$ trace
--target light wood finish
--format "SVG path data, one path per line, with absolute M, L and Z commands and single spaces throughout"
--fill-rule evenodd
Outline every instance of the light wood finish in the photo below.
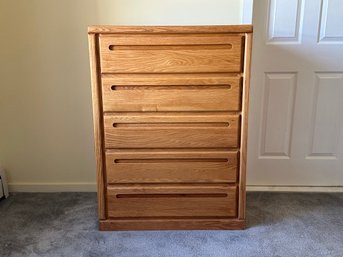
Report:
M 89 35 L 92 76 L 93 105 L 98 181 L 100 230 L 161 229 L 241 229 L 245 227 L 245 178 L 247 138 L 247 122 L 252 26 L 248 25 L 237 26 L 89 26 Z
M 133 76 L 120 74 L 109 77 L 102 78 L 104 112 L 119 111 L 239 111 L 241 106 L 241 76 L 220 76 L 216 75 L 200 76 L 196 74 L 192 76 L 176 75 L 173 76 L 161 74 L 159 76 L 133 75 Z
M 147 74 L 102 74 L 103 85 L 109 84 L 113 83 L 114 85 L 129 86 L 141 85 L 152 86 L 163 86 L 167 85 L 176 86 L 183 86 L 188 85 L 192 86 L 203 85 L 231 85 L 237 83 L 237 79 L 241 78 L 241 74 L 221 73 L 194 73 L 186 74 L 179 73 L 175 74 L 153 74 L 153 76 L 147 76 Z
M 102 220 L 99 222 L 99 226 L 100 230 L 107 231 L 118 230 L 116 231 L 139 230 L 238 230 L 243 229 L 247 226 L 245 220 L 232 219 L 212 218 L 206 218 L 200 219 L 196 218 L 182 219 L 162 218 L 164 219 L 114 219 Z
M 200 123 L 227 123 L 228 120 L 233 119 L 233 117 L 237 117 L 238 113 L 218 112 L 125 112 L 121 113 L 117 112 L 115 113 L 104 113 L 105 120 L 110 119 L 117 123 L 153 123 L 182 123 Z
M 237 189 L 236 186 L 162 186 L 153 186 L 144 188 L 135 186 L 119 187 L 115 186 L 111 186 L 107 188 L 108 195 L 107 199 L 108 209 L 108 214 L 110 218 L 128 217 L 215 217 L 235 217 L 237 213 L 236 198 Z
M 100 49 L 101 71 L 105 73 L 183 73 L 187 72 L 191 73 L 202 72 L 241 72 L 242 44 L 242 37 L 238 35 L 207 36 L 195 35 L 196 36 L 188 35 L 184 36 L 176 35 L 161 35 L 145 36 L 125 37 L 125 35 L 115 36 L 104 36 L 100 37 Z
M 239 178 L 239 199 L 238 218 L 243 220 L 245 219 L 246 183 L 246 174 L 247 152 L 248 128 L 248 118 L 249 102 L 250 80 L 250 75 L 252 43 L 252 34 L 245 34 L 245 41 L 244 64 L 244 73 L 243 92 L 242 96 L 244 104 L 242 109 L 241 136 L 240 166 Z
M 161 151 L 144 151 L 139 152 L 135 151 L 118 151 L 108 150 L 106 154 L 107 183 L 185 183 L 236 183 L 238 170 L 238 151 Z
M 212 45 L 230 45 L 235 48 L 240 47 L 242 43 L 242 35 L 224 34 L 193 34 L 189 33 L 187 34 L 148 34 L 134 35 L 130 34 L 104 35 L 100 35 L 100 46 L 101 52 L 113 47 L 114 51 L 117 47 L 124 46 L 126 47 L 131 46 L 158 46 L 162 47 L 169 48 L 169 46 L 196 46 L 201 45 L 205 46 Z
M 94 26 L 88 26 L 88 34 L 106 34 L 129 33 L 158 33 L 156 34 L 163 33 L 173 33 L 180 34 L 187 33 L 185 34 L 192 33 L 211 33 L 209 34 L 216 33 L 252 33 L 253 29 L 252 25 L 226 25 L 192 26 L 123 26 L 101 25 Z
M 94 133 L 95 151 L 96 159 L 97 181 L 98 207 L 99 220 L 106 219 L 105 193 L 105 189 L 104 164 L 103 152 L 104 150 L 103 146 L 102 109 L 100 88 L 99 67 L 98 39 L 98 35 L 88 35 L 89 43 L 89 54 L 90 58 L 91 78 L 92 91 L 93 107 L 93 117 Z
M 104 118 L 105 144 L 105 148 L 183 148 L 187 147 L 192 148 L 229 148 L 238 147 L 240 134 L 239 115 L 223 115 L 219 116 L 213 115 L 211 123 L 201 117 L 189 115 L 159 116 L 159 121 L 156 121 L 155 116 L 148 114 L 143 114 L 139 116 L 127 114 L 126 116 L 106 115 Z

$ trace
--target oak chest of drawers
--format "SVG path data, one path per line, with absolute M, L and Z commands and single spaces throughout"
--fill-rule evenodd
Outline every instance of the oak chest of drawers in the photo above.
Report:
M 252 29 L 250 25 L 227 26 L 89 26 L 89 42 L 91 69 L 94 123 L 100 230 L 175 229 L 240 229 L 245 227 L 245 180 L 247 133 L 247 119 Z

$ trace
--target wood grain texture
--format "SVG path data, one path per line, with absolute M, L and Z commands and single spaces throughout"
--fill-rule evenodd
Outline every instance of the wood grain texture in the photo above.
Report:
M 89 26 L 89 35 L 91 66 L 94 127 L 96 150 L 100 229 L 105 230 L 172 229 L 241 229 L 245 227 L 245 198 L 248 107 L 251 57 L 252 25 L 242 25 L 239 26 Z
M 213 25 L 203 26 L 205 25 L 199 26 L 123 26 L 101 25 L 97 25 L 93 26 L 88 26 L 88 33 L 110 34 L 125 33 L 156 33 L 160 34 L 167 33 L 248 33 L 253 31 L 252 25 Z
M 143 152 L 129 151 L 114 151 L 108 150 L 106 154 L 107 183 L 200 183 L 235 183 L 237 179 L 238 165 L 238 151 L 199 151 L 195 152 L 189 151 L 147 151 Z
M 213 217 L 234 217 L 237 213 L 236 198 L 237 186 L 156 186 L 152 187 L 134 186 L 119 187 L 115 186 L 108 186 L 107 192 L 108 218 L 127 217 L 204 217 L 208 216 Z
M 139 74 L 140 77 L 120 74 L 112 77 L 106 77 L 102 79 L 103 91 L 103 106 L 105 112 L 140 111 L 239 111 L 241 104 L 241 78 L 238 76 L 228 76 L 208 75 L 208 77 L 202 76 L 202 79 L 195 75 L 187 77 L 178 75 L 172 77 L 162 74 L 158 76 L 154 75 L 145 75 Z
M 193 34 L 191 33 L 183 34 L 126 34 L 121 34 L 100 35 L 101 48 L 107 48 L 110 46 L 114 47 L 115 50 L 116 46 L 142 46 L 151 45 L 162 46 L 185 45 L 229 45 L 233 42 L 240 44 L 241 43 L 242 35 L 226 34 Z
M 248 130 L 248 120 L 249 102 L 250 80 L 251 68 L 252 34 L 248 32 L 245 37 L 244 65 L 244 73 L 243 92 L 242 96 L 243 100 L 242 114 L 241 141 L 240 169 L 239 180 L 239 196 L 238 219 L 245 219 L 246 199 L 246 174 L 247 152 Z
M 191 85 L 189 86 L 208 85 L 228 85 L 235 84 L 241 78 L 241 74 L 219 73 L 197 73 L 183 74 L 177 73 L 179 74 L 149 74 L 147 77 L 147 74 L 102 74 L 103 86 L 108 83 L 116 85 L 127 86 L 143 85 L 150 86 L 161 86 L 165 85 L 178 86 Z
M 162 116 L 164 115 L 155 116 L 150 114 L 134 115 L 127 114 L 126 116 L 121 116 L 113 114 L 104 116 L 105 144 L 106 148 L 200 148 L 223 148 L 238 147 L 240 132 L 239 115 L 212 115 L 213 123 L 205 120 L 198 116 L 190 114 L 186 115 Z M 158 116 L 158 121 L 155 120 Z
M 126 46 L 116 45 L 118 38 L 111 36 L 106 36 L 100 37 L 100 41 L 101 69 L 102 73 L 169 73 L 202 72 L 241 72 L 241 57 L 242 36 L 232 36 L 222 35 L 222 40 L 217 45 L 218 41 L 212 42 L 211 37 L 207 37 L 208 44 L 194 44 L 195 40 L 187 35 L 183 37 L 177 37 L 171 42 L 177 45 L 166 45 L 152 44 L 150 38 L 134 37 L 130 40 L 126 39 L 131 44 Z M 160 35 L 158 41 L 167 41 L 171 36 Z M 203 42 L 206 38 L 199 38 L 199 42 Z
M 112 219 L 101 221 L 99 223 L 99 229 L 103 231 L 110 231 L 115 230 L 119 231 L 134 230 L 238 230 L 243 229 L 247 226 L 245 220 L 231 219 L 221 219 L 210 218 L 198 219 L 196 218 L 182 219 L 170 218 L 166 219 Z
M 93 110 L 94 139 L 95 145 L 96 164 L 97 182 L 98 204 L 98 214 L 100 220 L 106 219 L 105 206 L 105 188 L 104 184 L 105 180 L 104 174 L 103 145 L 103 130 L 102 121 L 103 119 L 102 114 L 101 91 L 101 87 L 99 67 L 99 60 L 98 45 L 97 41 L 98 39 L 97 35 L 88 35 L 89 45 L 90 66 L 91 72 L 91 79 Z

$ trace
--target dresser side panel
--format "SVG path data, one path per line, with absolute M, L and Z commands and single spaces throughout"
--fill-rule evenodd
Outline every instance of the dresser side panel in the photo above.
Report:
M 243 80 L 242 101 L 241 128 L 241 139 L 240 158 L 239 181 L 239 185 L 238 214 L 238 218 L 244 220 L 246 216 L 245 214 L 246 202 L 246 174 L 247 152 L 248 126 L 248 119 L 249 101 L 250 79 L 251 60 L 252 42 L 252 33 L 245 33 L 244 56 L 244 71 Z
M 101 92 L 101 83 L 99 61 L 99 56 L 98 37 L 97 33 L 88 35 L 89 45 L 90 68 L 91 74 L 92 100 L 93 104 L 93 114 L 94 136 L 95 147 L 96 163 L 97 182 L 98 202 L 98 211 L 99 219 L 102 220 L 106 219 L 105 191 L 105 178 L 104 161 L 103 138 L 103 122 Z

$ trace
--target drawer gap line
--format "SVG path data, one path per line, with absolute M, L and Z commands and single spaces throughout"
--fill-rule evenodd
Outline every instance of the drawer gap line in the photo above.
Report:
M 146 76 L 151 75 L 155 76 L 172 75 L 176 76 L 179 75 L 197 75 L 201 76 L 220 75 L 226 75 L 234 77 L 243 77 L 243 73 L 240 71 L 235 71 L 229 72 L 225 71 L 209 72 L 204 71 L 202 72 L 164 72 L 160 71 L 150 72 L 134 72 L 136 71 L 130 72 L 122 72 L 102 71 L 101 74 L 102 77 L 106 77 L 111 78 L 114 74 L 114 76 L 123 75 L 142 75 Z

